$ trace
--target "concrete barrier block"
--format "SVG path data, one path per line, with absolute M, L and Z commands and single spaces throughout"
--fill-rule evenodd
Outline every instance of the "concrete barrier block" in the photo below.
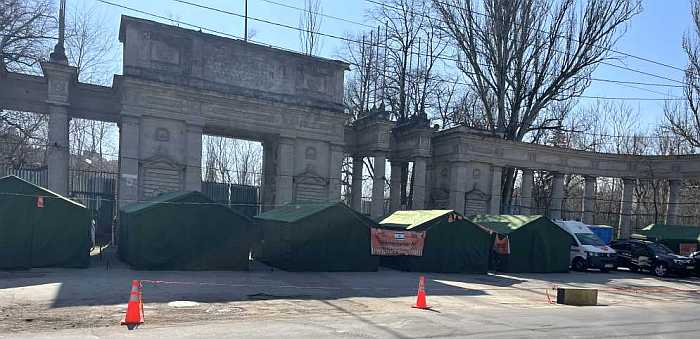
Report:
M 561 304 L 577 306 L 596 306 L 597 302 L 598 290 L 596 289 L 572 288 L 557 288 L 557 303 Z

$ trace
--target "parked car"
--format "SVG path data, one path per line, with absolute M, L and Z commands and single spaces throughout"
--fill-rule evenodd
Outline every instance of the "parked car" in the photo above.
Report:
M 699 266 L 700 260 L 700 251 L 697 251 L 690 254 L 689 257 L 693 259 L 695 264 L 695 274 L 698 276 L 700 276 L 700 264 Z
M 678 255 L 664 245 L 659 243 L 648 241 L 631 239 L 633 240 L 620 240 L 611 242 L 610 246 L 617 251 L 618 257 L 618 267 L 628 267 L 632 272 L 643 271 L 649 271 L 655 275 L 661 277 L 667 276 L 672 273 L 682 275 L 687 275 L 691 273 L 695 270 L 695 263 L 692 258 Z
M 563 221 L 559 220 L 554 222 L 572 235 L 574 241 L 571 245 L 570 255 L 571 261 L 571 269 L 578 271 L 584 271 L 590 268 L 599 269 L 603 272 L 607 272 L 616 268 L 617 260 L 615 250 L 604 243 L 586 224 L 572 220 Z

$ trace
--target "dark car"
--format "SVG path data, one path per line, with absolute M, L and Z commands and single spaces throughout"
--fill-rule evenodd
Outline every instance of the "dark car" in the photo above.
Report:
M 700 263 L 700 251 L 696 251 L 689 255 L 689 257 L 693 259 L 695 263 L 695 274 L 698 276 L 700 276 L 700 265 L 697 264 Z
M 670 273 L 682 275 L 688 275 L 695 270 L 695 262 L 692 258 L 678 255 L 664 245 L 659 243 L 642 240 L 620 240 L 611 242 L 610 246 L 617 251 L 618 259 L 618 267 L 628 267 L 632 272 L 641 271 L 649 271 L 657 276 L 662 277 L 666 276 Z

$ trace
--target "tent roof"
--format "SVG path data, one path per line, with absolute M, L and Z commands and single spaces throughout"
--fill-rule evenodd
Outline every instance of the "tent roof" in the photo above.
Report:
M 134 213 L 149 209 L 164 203 L 170 203 L 191 200 L 191 198 L 195 198 L 203 203 L 207 202 L 212 203 L 209 199 L 200 192 L 193 191 L 185 192 L 173 192 L 163 193 L 159 195 L 152 200 L 143 202 L 132 203 L 124 207 L 123 211 L 127 213 Z
M 263 220 L 277 221 L 282 222 L 292 223 L 318 213 L 329 208 L 340 205 L 345 208 L 345 204 L 337 202 L 339 203 L 315 203 L 293 204 L 289 204 L 260 214 L 254 217 Z
M 679 239 L 700 241 L 700 226 L 680 225 L 652 224 L 638 232 L 646 236 L 650 236 L 661 239 Z
M 544 217 L 540 215 L 531 215 L 527 216 L 523 215 L 476 215 L 471 218 L 471 221 L 488 228 L 500 234 L 508 234 L 530 223 Z
M 409 210 L 405 211 L 396 211 L 378 223 L 381 225 L 387 227 L 403 228 L 407 230 L 415 228 L 454 211 L 452 210 Z
M 15 184 L 28 186 L 38 191 L 44 192 L 40 195 L 63 200 L 69 203 L 79 207 L 85 208 L 84 205 L 63 196 L 40 186 L 34 184 L 16 176 L 12 175 L 0 178 L 0 186 L 5 185 L 5 184 L 10 185 Z M 11 191 L 6 193 L 12 193 Z

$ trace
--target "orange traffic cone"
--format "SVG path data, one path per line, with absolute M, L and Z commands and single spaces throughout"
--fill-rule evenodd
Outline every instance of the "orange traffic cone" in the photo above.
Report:
M 428 309 L 430 308 L 427 304 L 425 289 L 425 282 L 424 276 L 420 276 L 419 281 L 418 292 L 417 296 L 416 305 L 412 306 L 415 308 L 422 309 Z
M 130 331 L 135 328 L 139 325 L 144 323 L 143 307 L 142 298 L 141 285 L 138 280 L 132 280 L 132 285 L 126 314 L 124 319 L 121 323 L 121 325 L 126 325 Z

